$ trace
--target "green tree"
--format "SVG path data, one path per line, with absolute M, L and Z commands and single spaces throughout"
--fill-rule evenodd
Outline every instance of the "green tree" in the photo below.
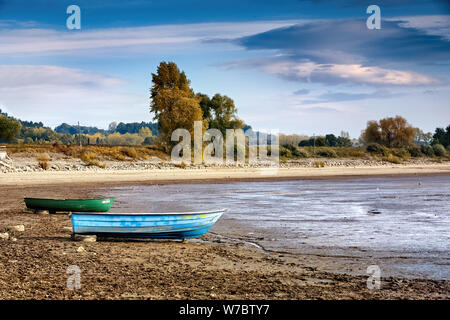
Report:
M 328 134 L 325 136 L 326 142 L 327 140 L 327 145 L 333 147 L 337 145 L 337 137 L 333 134 Z
M 450 124 L 445 130 L 442 128 L 436 128 L 433 138 L 432 144 L 440 144 L 446 147 L 450 145 Z
M 353 145 L 351 140 L 347 137 L 339 136 L 336 141 L 336 146 L 341 147 L 349 147 Z
M 442 144 L 434 144 L 433 147 L 434 154 L 437 156 L 445 156 L 446 154 L 446 150 Z
M 208 121 L 208 123 L 209 123 L 212 117 L 211 110 L 211 100 L 208 95 L 200 93 L 197 93 L 196 96 L 199 100 L 199 103 L 202 110 L 203 118 L 204 119 Z
M 210 127 L 215 128 L 221 131 L 224 137 L 226 133 L 226 129 L 239 129 L 244 127 L 244 123 L 241 119 L 237 118 L 237 108 L 236 108 L 233 100 L 227 96 L 223 96 L 219 94 L 215 94 L 210 103 L 210 109 L 212 112 L 213 116 L 210 122 Z
M 4 139 L 8 141 L 12 140 L 15 137 L 20 133 L 22 126 L 20 122 L 14 119 L 6 117 L 7 116 L 1 115 L 0 116 L 0 139 Z

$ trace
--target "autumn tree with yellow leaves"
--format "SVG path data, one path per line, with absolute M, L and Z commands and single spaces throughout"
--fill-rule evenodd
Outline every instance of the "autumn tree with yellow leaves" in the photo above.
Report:
M 190 83 L 185 74 L 184 71 L 180 71 L 176 64 L 172 62 L 161 62 L 157 69 L 157 74 L 152 73 L 152 77 L 153 85 L 151 89 L 151 98 L 150 111 L 155 114 L 154 119 L 158 121 L 160 136 L 160 142 L 167 150 L 174 144 L 171 140 L 171 135 L 173 131 L 179 128 L 183 128 L 189 131 L 193 136 L 194 121 L 203 121 L 202 110 L 199 103 L 200 99 L 196 97 L 193 90 L 189 87 Z

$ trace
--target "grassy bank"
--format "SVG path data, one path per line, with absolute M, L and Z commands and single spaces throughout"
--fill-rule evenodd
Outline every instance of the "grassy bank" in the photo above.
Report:
M 87 165 L 92 165 L 100 167 L 104 167 L 103 161 L 107 160 L 112 161 L 123 161 L 146 160 L 152 157 L 157 157 L 161 159 L 167 159 L 169 156 L 156 146 L 102 146 L 94 145 L 82 146 L 57 144 L 49 145 L 51 144 L 35 145 L 18 144 L 14 145 L 6 145 L 6 149 L 7 153 L 12 155 L 21 154 L 27 154 L 35 157 L 41 167 L 45 169 L 51 158 L 50 154 L 61 154 L 68 158 L 76 158 L 80 159 Z
M 408 148 L 389 148 L 376 144 L 372 144 L 366 147 L 299 147 L 292 145 L 286 145 L 280 146 L 280 160 L 285 161 L 296 159 L 321 158 L 335 158 L 358 159 L 363 159 L 388 162 L 398 164 L 409 160 L 412 158 L 429 158 L 437 160 L 437 161 L 450 159 L 450 152 L 439 145 L 435 146 L 431 146 L 425 145 L 421 147 L 417 146 L 413 146 Z

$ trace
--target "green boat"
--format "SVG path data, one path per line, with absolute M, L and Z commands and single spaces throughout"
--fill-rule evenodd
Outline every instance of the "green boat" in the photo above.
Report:
M 28 209 L 39 210 L 46 210 L 51 213 L 60 212 L 104 212 L 109 211 L 114 201 L 114 198 L 92 199 L 51 199 L 29 198 L 25 198 L 25 203 Z

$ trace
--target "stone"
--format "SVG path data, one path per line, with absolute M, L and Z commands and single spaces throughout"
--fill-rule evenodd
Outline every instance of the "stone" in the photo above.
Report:
M 7 233 L 0 233 L 0 240 L 8 240 L 9 238 L 9 234 Z
M 48 210 L 36 210 L 35 213 L 38 214 L 46 215 L 50 213 L 49 212 Z
M 91 242 L 96 242 L 97 240 L 97 239 L 96 235 L 82 235 L 74 234 L 72 237 L 72 239 L 76 241 Z
M 25 226 L 23 225 L 14 225 L 16 226 L 12 226 L 9 228 L 11 231 L 24 232 L 25 230 Z
M 63 230 L 68 232 L 72 232 L 72 230 L 73 232 L 72 227 L 63 227 Z
M 85 247 L 80 246 L 79 248 L 78 246 L 77 252 L 80 253 L 86 252 L 87 251 L 83 248 Z

